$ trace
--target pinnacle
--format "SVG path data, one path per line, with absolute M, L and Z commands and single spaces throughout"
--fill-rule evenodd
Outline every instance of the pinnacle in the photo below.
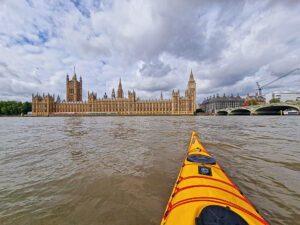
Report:
M 191 68 L 190 79 L 189 77 L 190 81 L 193 81 L 194 80 L 194 76 Z

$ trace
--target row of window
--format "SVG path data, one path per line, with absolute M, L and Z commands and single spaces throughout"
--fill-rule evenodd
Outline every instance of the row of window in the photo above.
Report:
M 88 111 L 93 112 L 93 111 L 97 112 L 106 111 L 118 112 L 118 111 L 122 112 L 130 110 L 131 111 L 139 111 L 137 112 L 146 111 L 152 111 L 157 112 L 162 111 L 162 112 L 166 111 L 170 111 L 172 110 L 171 106 L 171 102 L 167 104 L 128 104 L 94 104 L 95 105 L 89 104 L 58 104 L 57 103 L 55 112 L 84 112 Z M 43 103 L 38 103 L 37 105 L 37 111 L 41 112 L 43 111 L 47 112 L 47 104 Z M 186 110 L 186 104 L 181 104 L 180 103 L 179 108 L 182 112 Z M 192 109 L 192 104 L 190 103 L 189 102 L 188 107 L 189 111 L 193 110 Z M 32 107 L 33 112 L 34 111 L 36 110 L 36 107 L 34 103 Z M 175 110 L 178 111 L 178 105 L 176 102 L 175 106 Z M 51 104 L 50 106 L 50 110 L 48 111 L 53 111 L 53 108 Z

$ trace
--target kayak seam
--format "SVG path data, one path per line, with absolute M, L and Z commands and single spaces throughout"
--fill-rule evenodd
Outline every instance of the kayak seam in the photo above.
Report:
M 181 188 L 176 188 L 174 194 L 174 196 L 178 194 L 180 192 L 187 189 L 194 188 L 204 188 L 202 187 L 211 188 L 218 189 L 222 191 L 226 192 L 236 197 L 249 204 L 249 203 L 245 198 L 238 195 L 232 192 L 222 188 L 216 186 L 208 185 L 190 185 L 192 186 L 188 186 Z

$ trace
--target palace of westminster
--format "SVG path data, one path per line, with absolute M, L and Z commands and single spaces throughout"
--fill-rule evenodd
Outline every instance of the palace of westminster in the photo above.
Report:
M 81 76 L 78 82 L 75 71 L 73 77 L 70 81 L 68 74 L 66 78 L 66 100 L 61 101 L 59 95 L 56 100 L 54 95 L 42 95 L 37 94 L 32 96 L 32 116 L 39 116 L 62 115 L 114 115 L 112 114 L 121 115 L 193 115 L 196 111 L 196 84 L 193 73 L 191 72 L 189 77 L 188 86 L 184 97 L 180 97 L 179 91 L 172 91 L 172 99 L 163 99 L 162 93 L 159 100 L 142 100 L 137 97 L 135 91 L 128 91 L 128 95 L 126 99 L 121 83 L 121 79 L 116 94 L 113 88 L 111 98 L 108 97 L 106 93 L 101 99 L 97 98 L 97 94 L 93 92 L 88 92 L 88 101 L 82 101 L 82 79 Z

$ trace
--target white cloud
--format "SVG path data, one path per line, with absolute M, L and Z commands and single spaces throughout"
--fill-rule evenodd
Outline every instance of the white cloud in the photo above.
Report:
M 73 66 L 76 65 L 76 72 L 83 77 L 83 97 L 86 98 L 88 90 L 98 92 L 98 96 L 102 96 L 106 91 L 109 95 L 113 87 L 117 88 L 118 82 L 121 76 L 124 90 L 135 89 L 139 97 L 146 98 L 158 98 L 161 90 L 169 98 L 172 90 L 179 88 L 182 94 L 185 89 L 191 67 L 198 85 L 197 97 L 199 101 L 208 96 L 218 93 L 246 95 L 247 92 L 255 93 L 256 81 L 267 82 L 292 69 L 299 66 L 300 46 L 300 34 L 298 30 L 300 23 L 299 9 L 300 5 L 294 1 L 225 1 L 191 0 L 187 1 L 173 0 L 162 1 L 158 0 L 144 1 L 137 0 L 125 1 L 121 0 L 103 1 L 95 0 L 67 1 L 63 0 L 51 1 L 5 0 L 0 3 L 0 99 L 31 100 L 31 93 L 48 92 L 65 97 L 65 73 L 73 74 Z M 268 92 L 274 89 L 298 91 L 300 85 L 299 73 L 288 76 L 264 91 Z

